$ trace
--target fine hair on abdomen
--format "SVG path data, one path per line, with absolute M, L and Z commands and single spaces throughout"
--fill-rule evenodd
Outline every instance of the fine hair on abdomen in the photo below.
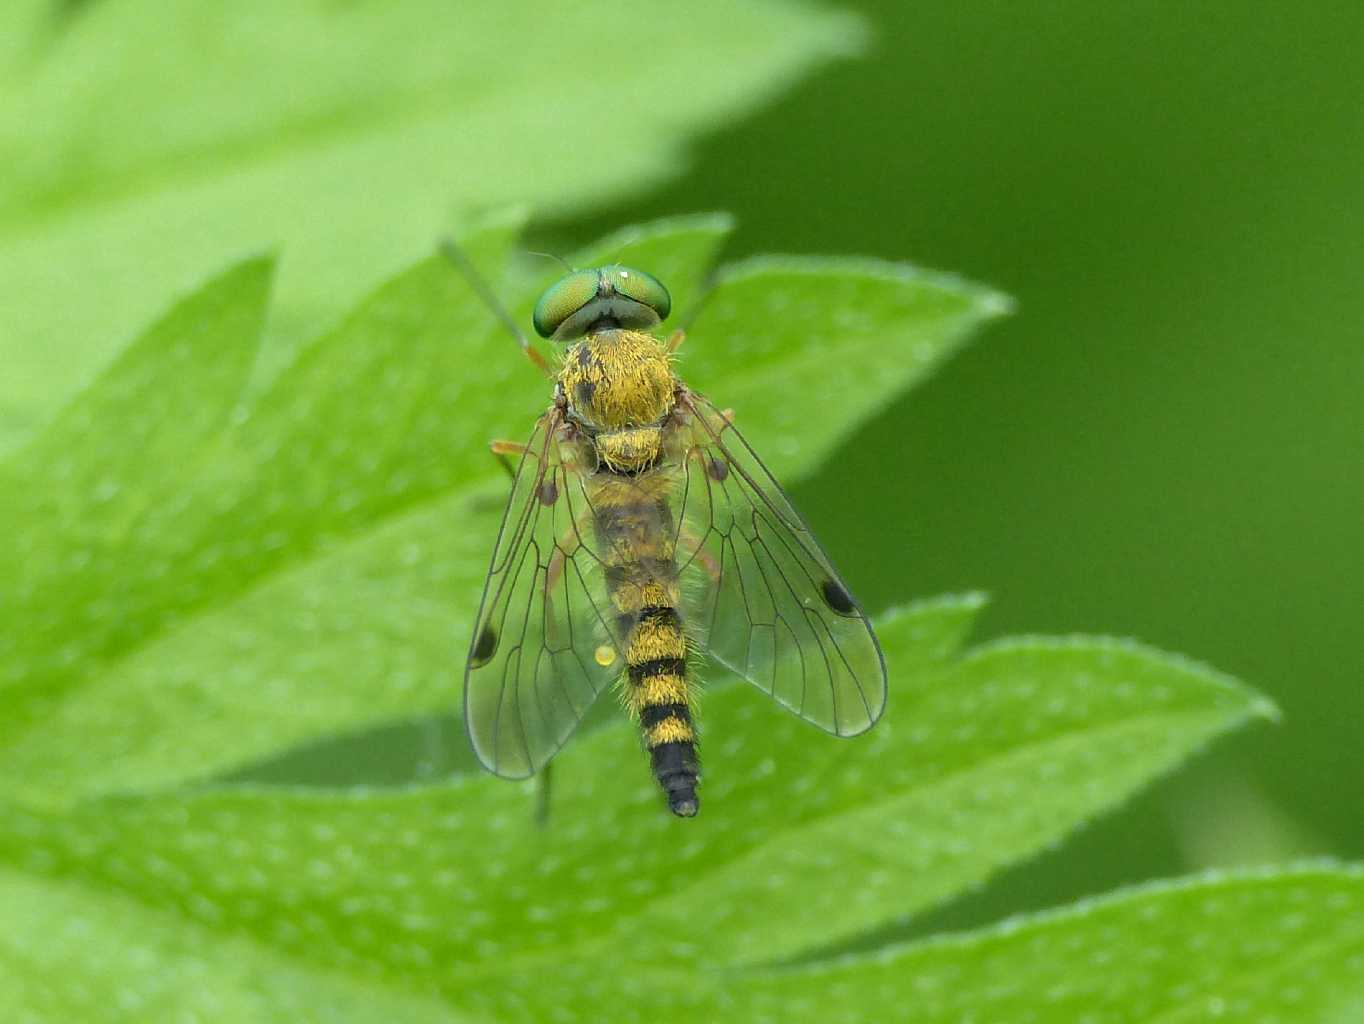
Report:
M 688 649 L 680 612 L 672 517 L 666 498 L 667 480 L 647 473 L 636 478 L 602 471 L 593 477 L 594 530 L 601 554 L 606 585 L 616 616 L 617 639 L 625 656 L 624 700 L 639 721 L 655 776 L 674 814 L 690 818 L 698 811 L 696 788 L 699 772 L 688 665 Z

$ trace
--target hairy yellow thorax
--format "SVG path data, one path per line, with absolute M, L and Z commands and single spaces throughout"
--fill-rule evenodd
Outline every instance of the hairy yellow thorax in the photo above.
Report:
M 599 460 L 614 470 L 634 471 L 653 464 L 659 455 L 662 423 L 672 413 L 677 384 L 666 347 L 651 335 L 627 329 L 615 329 L 589 335 L 568 350 L 558 379 L 573 416 L 591 433 Z

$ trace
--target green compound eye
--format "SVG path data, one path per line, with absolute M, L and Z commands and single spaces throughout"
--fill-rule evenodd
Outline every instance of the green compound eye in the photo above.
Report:
M 537 303 L 533 316 L 533 325 L 539 336 L 547 338 L 552 337 L 557 329 L 596 298 L 599 284 L 599 272 L 595 268 L 573 272 L 561 279 L 545 291 Z
M 596 325 L 641 329 L 655 326 L 668 316 L 671 308 L 671 297 L 663 284 L 651 275 L 631 268 L 614 265 L 600 268 L 576 271 L 559 280 L 542 295 L 533 313 L 533 325 L 540 337 L 568 340 L 581 336 Z
M 616 292 L 631 299 L 652 311 L 655 315 L 648 327 L 666 319 L 670 313 L 671 303 L 670 293 L 658 279 L 645 272 L 620 266 L 602 268 L 601 273 L 603 277 L 609 276 Z

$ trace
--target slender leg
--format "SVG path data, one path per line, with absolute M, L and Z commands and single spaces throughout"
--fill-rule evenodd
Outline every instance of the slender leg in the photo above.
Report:
M 440 246 L 442 254 L 465 278 L 478 296 L 518 343 L 523 353 L 546 377 L 553 378 L 554 372 L 544 356 L 534 348 L 505 307 L 497 298 L 486 281 L 473 265 L 462 249 L 451 239 L 445 239 Z
M 679 561 L 684 563 L 694 559 L 704 568 L 713 583 L 718 583 L 721 577 L 720 566 L 716 559 L 703 546 L 703 538 L 696 535 L 687 525 L 683 524 L 679 529 L 677 543 Z M 702 473 L 706 472 L 706 458 L 701 452 L 694 452 L 691 456 L 701 467 Z
M 531 450 L 525 445 L 517 442 L 504 440 L 493 440 L 488 444 L 493 455 L 511 478 L 515 479 L 515 469 L 509 456 L 523 457 Z
M 556 540 L 555 549 L 547 566 L 545 582 L 546 591 L 552 593 L 563 573 L 566 560 L 574 555 L 580 547 L 584 547 L 581 530 L 583 523 L 591 513 L 586 510 L 578 521 L 571 522 L 562 535 Z
M 675 353 L 681 346 L 685 339 L 685 332 L 679 328 L 670 335 L 666 343 L 666 349 L 669 354 Z
M 538 827 L 545 828 L 549 821 L 553 762 L 546 764 L 536 776 L 536 803 L 535 820 Z
M 705 570 L 713 583 L 718 583 L 721 578 L 720 564 L 713 555 L 702 547 L 702 540 L 685 527 L 679 532 L 679 539 L 683 552 L 695 552 L 692 556 Z
M 534 366 L 548 379 L 553 379 L 555 374 L 551 366 L 541 353 L 530 345 L 528 341 L 524 341 L 522 345 L 522 351 Z

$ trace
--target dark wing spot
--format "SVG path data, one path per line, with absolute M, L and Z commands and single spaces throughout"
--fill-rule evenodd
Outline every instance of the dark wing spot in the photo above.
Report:
M 538 498 L 542 505 L 547 506 L 552 506 L 557 500 L 559 494 L 556 482 L 551 478 L 542 480 L 538 492 Z
M 843 615 L 851 615 L 856 613 L 856 607 L 849 593 L 840 583 L 832 579 L 826 579 L 821 586 L 822 595 L 827 605 L 836 612 Z
M 729 472 L 728 465 L 724 460 L 717 457 L 712 457 L 709 461 L 707 468 L 707 472 L 712 479 L 718 482 L 724 481 L 727 477 Z
M 497 635 L 491 626 L 485 628 L 479 636 L 470 657 L 470 666 L 476 668 L 485 665 L 493 656 L 497 647 Z

